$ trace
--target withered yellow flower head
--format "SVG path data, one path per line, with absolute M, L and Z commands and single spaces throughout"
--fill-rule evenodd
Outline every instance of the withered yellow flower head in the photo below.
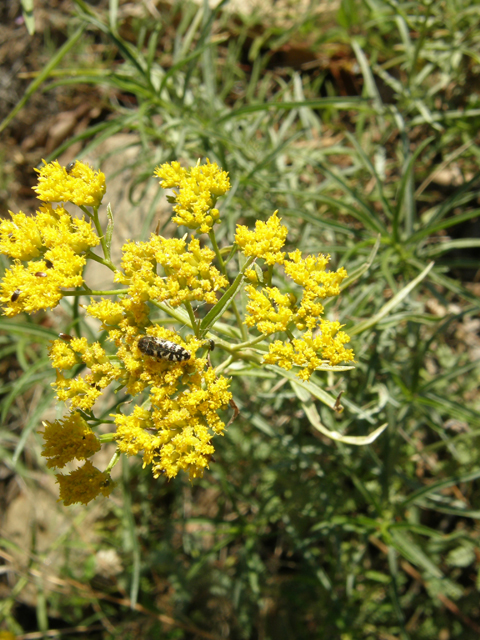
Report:
M 212 163 L 207 159 L 206 164 L 187 169 L 182 168 L 178 162 L 167 163 L 156 168 L 154 174 L 162 179 L 161 184 L 162 188 L 177 188 L 178 192 L 170 198 L 171 202 L 175 203 L 172 221 L 180 225 L 185 225 L 190 229 L 197 230 L 201 233 L 209 233 L 215 224 L 220 222 L 219 211 L 215 208 L 216 200 L 230 189 L 230 183 L 227 172 L 221 170 L 216 163 Z
M 255 225 L 255 231 L 249 230 L 246 226 L 238 225 L 235 237 L 235 242 L 242 250 L 245 256 L 253 256 L 264 259 L 268 265 L 282 264 L 284 259 L 285 253 L 280 251 L 284 245 L 289 230 L 283 225 L 281 225 L 281 219 L 277 217 L 277 211 L 265 222 L 257 221 Z
M 101 444 L 91 429 L 79 413 L 75 412 L 64 418 L 51 422 L 47 421 L 43 423 L 45 428 L 43 433 L 45 444 L 41 455 L 49 459 L 47 462 L 47 467 L 63 468 L 69 462 L 75 459 L 80 460 L 84 460 L 90 457 L 95 453 L 100 450 Z
M 34 189 L 37 193 L 40 200 L 47 202 L 70 202 L 78 206 L 84 206 L 99 207 L 106 190 L 105 175 L 100 171 L 96 171 L 89 166 L 80 161 L 76 161 L 72 169 L 67 172 L 66 168 L 61 166 L 57 160 L 47 164 L 44 160 L 44 166 L 35 170 L 39 173 L 38 184 Z
M 83 466 L 73 471 L 69 475 L 57 474 L 56 481 L 60 486 L 60 498 L 66 506 L 77 503 L 87 504 L 92 500 L 101 494 L 107 498 L 115 486 L 109 475 L 95 468 L 88 459 Z

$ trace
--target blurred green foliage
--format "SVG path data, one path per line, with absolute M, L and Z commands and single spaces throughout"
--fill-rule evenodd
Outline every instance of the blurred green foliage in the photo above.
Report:
M 141 206 L 140 193 L 156 164 L 177 159 L 189 165 L 206 156 L 228 170 L 234 187 L 222 211 L 230 238 L 237 221 L 251 224 L 278 209 L 291 230 L 289 249 L 328 253 L 356 279 L 328 309 L 345 323 L 356 353 L 357 369 L 342 376 L 317 373 L 314 380 L 333 395 L 343 390 L 341 415 L 321 404 L 315 410 L 327 428 L 360 436 L 386 421 L 389 427 L 372 446 L 352 447 L 323 438 L 310 424 L 312 398 L 288 379 L 239 369 L 232 386 L 241 414 L 227 431 L 208 473 L 199 483 L 155 481 L 137 465 L 123 467 L 123 498 L 111 501 L 96 524 L 96 549 L 84 546 L 74 534 L 62 538 L 60 574 L 94 588 L 62 590 L 43 598 L 39 581 L 20 577 L 1 613 L 11 630 L 21 631 L 14 603 L 28 583 L 37 587 L 36 625 L 45 632 L 57 618 L 66 626 L 92 625 L 92 638 L 338 638 L 342 640 L 478 638 L 480 632 L 478 527 L 480 462 L 477 437 L 480 433 L 478 349 L 478 236 L 473 225 L 478 216 L 479 181 L 478 162 L 480 31 L 475 0 L 341 2 L 326 20 L 313 1 L 290 22 L 258 14 L 234 18 L 228 12 L 179 2 L 153 20 L 139 15 L 122 22 L 122 6 L 110 1 L 107 11 L 76 0 L 70 39 L 30 91 L 88 84 L 100 87 L 108 103 L 108 116 L 54 151 L 49 160 L 80 140 L 84 156 L 118 131 L 129 131 L 139 154 L 133 165 L 132 207 Z M 54 397 L 32 392 L 49 374 L 44 347 L 55 332 L 28 321 L 2 322 L 2 355 L 15 356 L 22 374 L 2 387 L 5 427 L 1 439 L 2 455 L 27 483 L 40 466 L 38 420 Z M 115 549 L 122 571 L 105 586 L 92 561 L 93 553 Z M 281 63 L 280 53 L 295 45 L 310 52 L 312 64 L 296 67 Z M 441 185 L 435 177 L 454 165 L 462 180 Z M 398 294 L 421 273 L 419 285 L 403 297 Z M 36 400 L 27 414 L 21 400 L 27 392 Z M 155 202 L 142 234 L 154 224 Z M 103 44 L 92 64 L 92 42 Z

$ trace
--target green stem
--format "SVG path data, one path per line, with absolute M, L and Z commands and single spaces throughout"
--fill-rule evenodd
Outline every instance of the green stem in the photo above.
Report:
M 190 319 L 191 325 L 196 337 L 198 338 L 200 337 L 199 324 L 196 320 L 195 317 L 190 301 L 186 301 L 185 300 L 184 305 L 188 313 Z
M 215 234 L 213 228 L 208 234 L 211 242 L 219 264 L 222 274 L 228 278 L 225 264 L 217 243 Z M 231 304 L 238 325 L 242 334 L 243 341 L 248 341 L 248 333 L 244 325 L 237 306 L 234 300 Z
M 152 300 L 149 302 L 166 313 L 166 314 L 175 319 L 179 322 L 191 328 L 193 328 L 191 321 L 188 315 L 184 310 L 171 307 L 170 305 L 165 303 Z
M 86 207 L 83 204 L 80 209 L 93 220 L 103 251 L 105 258 L 105 263 L 108 265 L 112 265 L 114 271 L 115 269 L 111 263 L 110 256 L 110 252 L 106 241 L 105 236 L 98 217 L 98 212 L 99 206 L 93 207 L 93 214 L 90 213 Z
M 227 368 L 235 359 L 233 355 L 231 355 L 225 359 L 222 363 L 215 368 L 215 374 L 217 375 L 219 374 Z
M 114 442 L 116 437 L 116 433 L 114 432 L 110 432 L 112 433 L 108 433 L 97 435 L 97 437 L 100 441 L 102 444 Z M 101 424 L 105 424 L 105 423 L 101 421 L 97 421 Z M 108 421 L 110 422 L 108 423 L 114 424 L 116 423 Z M 89 425 L 92 426 L 94 425 Z
M 90 250 L 87 250 L 85 254 L 86 257 L 99 263 L 105 266 L 110 269 L 110 270 L 115 272 L 116 268 L 114 264 L 109 260 L 107 260 L 95 254 Z
M 73 315 L 74 329 L 76 334 L 78 338 L 81 338 L 80 322 L 79 309 L 79 299 L 80 298 L 76 297 L 73 302 Z
M 258 343 L 262 341 L 267 337 L 263 334 L 249 341 L 234 345 L 231 349 L 231 352 L 236 352 L 241 349 L 251 347 Z
M 290 340 L 291 341 L 293 341 L 295 338 L 292 332 L 287 328 L 286 327 L 285 332 Z
M 110 472 L 120 459 L 121 455 L 120 449 L 116 449 L 116 450 L 105 470 L 105 474 L 106 473 L 110 474 Z
M 111 290 L 91 290 L 87 290 L 70 291 L 62 292 L 64 298 L 70 296 L 77 298 L 83 295 L 121 295 L 128 294 L 130 290 L 123 290 L 119 289 Z
M 225 276 L 227 276 L 226 267 L 222 256 L 217 243 L 215 234 L 213 228 L 208 234 L 211 242 L 218 261 L 220 266 L 221 273 Z

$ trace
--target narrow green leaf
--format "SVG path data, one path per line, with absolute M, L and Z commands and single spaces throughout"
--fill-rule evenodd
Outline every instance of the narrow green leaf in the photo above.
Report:
M 356 269 L 350 272 L 350 275 L 344 280 L 340 286 L 340 291 L 342 291 L 349 287 L 352 283 L 359 279 L 363 274 L 367 272 L 372 264 L 375 257 L 378 251 L 380 244 L 381 238 L 380 233 L 365 263 Z
M 22 13 L 28 32 L 30 36 L 34 35 L 35 31 L 34 6 L 33 0 L 21 0 L 22 8 Z
M 208 313 L 202 321 L 200 325 L 200 330 L 202 334 L 208 329 L 212 327 L 217 319 L 221 316 L 231 302 L 232 302 L 242 283 L 244 276 L 243 272 L 240 272 L 237 276 L 232 284 L 213 308 Z
M 479 469 L 460 475 L 452 476 L 425 486 L 411 494 L 410 496 L 401 503 L 403 507 L 411 503 L 416 503 L 419 498 L 423 498 L 444 488 L 458 484 L 472 481 L 480 478 L 480 470 Z
M 4 331 L 7 334 L 17 334 L 21 336 L 29 335 L 40 339 L 44 341 L 52 340 L 57 338 L 58 334 L 52 330 L 32 323 L 27 323 L 14 320 L 4 319 L 0 319 L 0 330 Z
M 47 386 L 44 390 L 40 400 L 35 408 L 28 418 L 27 422 L 23 428 L 12 458 L 12 462 L 15 466 L 23 451 L 29 436 L 34 429 L 39 426 L 39 422 L 46 409 L 51 406 L 54 401 L 54 393 L 52 389 Z
M 16 105 L 4 119 L 0 124 L 0 133 L 4 130 L 21 109 L 23 108 L 30 98 L 37 90 L 44 81 L 49 77 L 50 73 L 61 61 L 64 57 L 78 42 L 84 32 L 84 26 L 80 26 L 74 33 L 44 67 L 38 76 L 31 83 L 26 90 L 23 96 Z
M 340 186 L 342 190 L 350 196 L 359 209 L 355 209 L 356 215 L 357 218 L 362 221 L 365 227 L 375 231 L 383 236 L 387 236 L 389 235 L 386 228 L 375 212 L 338 176 L 327 168 L 323 163 L 316 161 L 314 164 L 319 167 L 322 172 L 330 177 L 334 182 Z
M 480 239 L 470 238 L 463 239 L 460 239 L 443 242 L 433 245 L 426 246 L 421 255 L 430 258 L 455 249 L 459 249 L 480 247 Z
M 352 445 L 360 446 L 372 443 L 387 427 L 387 423 L 381 426 L 367 436 L 347 436 L 335 431 L 331 431 L 322 424 L 316 407 L 314 403 L 311 399 L 310 393 L 305 393 L 306 391 L 302 385 L 293 381 L 289 381 L 292 387 L 300 401 L 306 415 L 309 420 L 311 425 L 321 433 L 333 440 Z
M 404 534 L 397 530 L 389 530 L 391 538 L 391 543 L 403 557 L 416 566 L 422 568 L 430 576 L 436 578 L 442 578 L 443 574 L 439 568 L 435 565 L 419 546 L 414 541 L 411 537 Z
M 348 98 L 327 97 L 310 100 L 285 102 L 271 102 L 247 105 L 231 111 L 218 119 L 217 124 L 221 124 L 226 121 L 236 118 L 245 114 L 267 111 L 273 109 L 277 111 L 296 109 L 306 107 L 313 109 L 332 108 L 343 109 L 362 108 L 370 108 L 368 101 L 361 98 Z
M 370 319 L 359 323 L 348 329 L 348 334 L 351 336 L 361 333 L 374 326 L 382 319 L 389 314 L 389 312 L 405 299 L 414 288 L 424 279 L 434 266 L 433 261 L 413 280 L 384 305 L 377 314 Z

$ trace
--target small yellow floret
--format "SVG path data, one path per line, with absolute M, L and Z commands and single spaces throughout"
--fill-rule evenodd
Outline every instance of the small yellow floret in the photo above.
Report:
M 294 318 L 294 312 L 292 308 L 292 302 L 289 294 L 282 294 L 277 287 L 268 287 L 257 291 L 253 285 L 246 285 L 245 290 L 249 299 L 246 307 L 247 313 L 245 320 L 245 324 L 250 327 L 256 326 L 259 331 L 265 335 L 269 335 L 276 332 L 285 331 Z
M 83 282 L 82 272 L 86 261 L 84 257 L 76 255 L 69 246 L 57 247 L 45 253 L 45 260 L 31 261 L 25 266 L 17 260 L 12 267 L 6 270 L 3 279 L 0 284 L 0 302 L 3 307 L 3 313 L 8 316 L 13 316 L 23 312 L 32 313 L 41 309 L 53 308 L 58 304 L 63 295 L 62 289 L 81 286 Z M 47 269 L 47 262 L 55 266 Z

